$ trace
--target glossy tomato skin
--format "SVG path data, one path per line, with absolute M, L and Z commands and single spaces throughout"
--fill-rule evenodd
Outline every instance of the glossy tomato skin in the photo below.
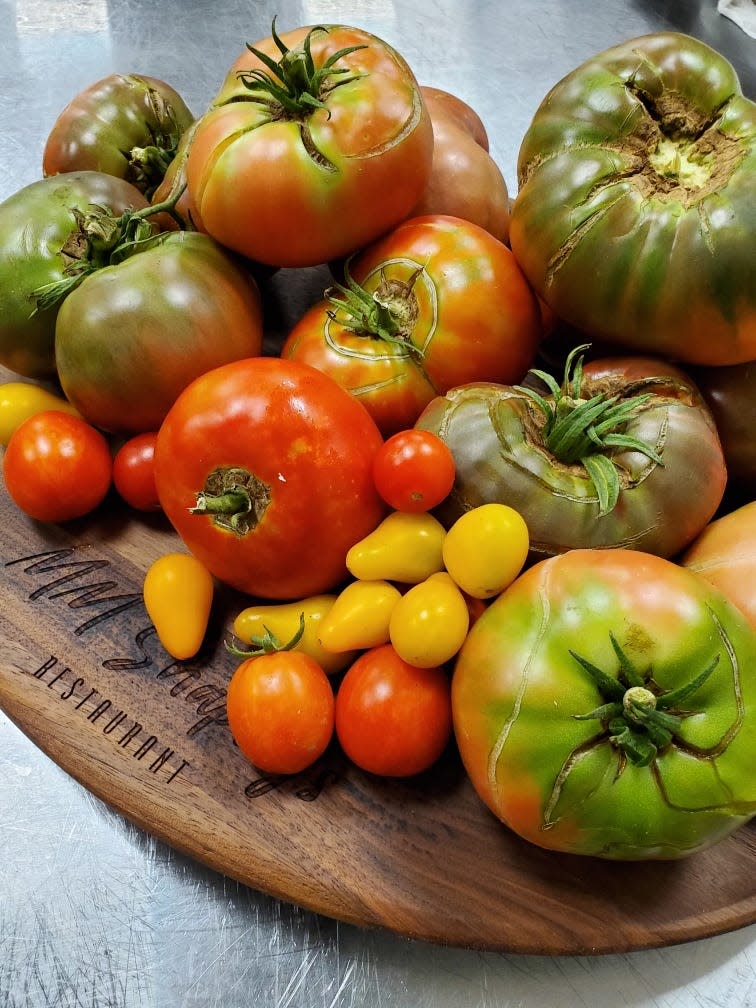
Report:
M 23 422 L 12 434 L 4 453 L 3 468 L 6 489 L 16 505 L 30 517 L 46 522 L 61 522 L 84 516 L 96 508 L 103 500 L 111 484 L 112 464 L 109 445 L 103 435 L 79 417 L 56 410 L 47 410 L 36 414 Z
M 211 108 L 199 120 L 190 148 L 186 167 L 189 190 L 207 231 L 225 245 L 260 263 L 290 267 L 314 265 L 350 254 L 402 220 L 417 202 L 429 177 L 433 144 L 432 126 L 417 83 L 405 60 L 391 46 L 362 29 L 330 24 L 311 32 L 311 56 L 317 68 L 344 47 L 362 47 L 340 58 L 337 65 L 355 76 L 322 93 L 323 105 L 298 118 L 271 111 L 270 103 L 252 101 L 257 93 L 244 86 L 244 75 L 266 67 L 251 51 L 245 51 L 232 66 Z M 301 46 L 310 28 L 280 34 L 282 43 L 292 49 Z M 271 37 L 254 45 L 278 62 L 282 54 Z
M 413 428 L 405 431 L 399 431 L 387 440 L 379 450 L 374 460 L 373 475 L 377 490 L 386 503 L 396 511 L 421 512 L 428 511 L 440 504 L 452 489 L 455 473 L 454 459 L 446 443 L 433 433 Z
M 743 363 L 720 367 L 696 368 L 690 372 L 705 399 L 715 419 L 725 455 L 728 473 L 728 488 L 741 492 L 750 498 L 756 496 L 756 439 L 753 434 L 756 427 L 756 359 Z
M 153 431 L 139 434 L 129 439 L 119 447 L 113 459 L 113 483 L 118 493 L 131 507 L 141 511 L 158 511 L 160 507 L 155 480 L 154 465 L 154 456 L 157 433 Z
M 129 183 L 104 173 L 87 171 L 64 174 L 36 181 L 18 191 L 0 204 L 0 288 L 3 292 L 3 309 L 0 313 L 0 364 L 25 377 L 49 377 L 55 374 L 54 345 L 58 305 L 35 311 L 33 293 L 40 288 L 61 281 L 67 262 L 61 251 L 78 227 L 73 209 L 84 212 L 92 204 L 108 207 L 117 215 L 130 208 L 138 210 L 148 205 L 144 196 Z
M 43 175 L 48 176 L 66 172 L 89 170 L 100 171 L 129 181 L 149 198 L 161 180 L 176 151 L 180 138 L 195 119 L 179 94 L 168 83 L 152 77 L 135 74 L 113 74 L 94 83 L 77 94 L 60 113 L 48 136 L 43 153 Z
M 336 734 L 347 756 L 360 768 L 376 775 L 394 777 L 408 777 L 425 771 L 439 759 L 451 735 L 451 708 L 449 678 L 442 668 L 418 668 L 402 660 L 390 643 L 365 651 L 347 670 L 336 695 L 335 718 Z
M 623 433 L 637 438 L 658 453 L 662 465 L 634 450 L 608 452 L 620 478 L 617 505 L 602 515 L 595 486 L 583 464 L 562 465 L 534 436 L 540 425 L 531 399 L 520 389 L 489 383 L 470 383 L 434 400 L 417 420 L 417 427 L 442 435 L 454 454 L 457 477 L 439 516 L 447 527 L 464 513 L 481 504 L 503 502 L 519 512 L 529 529 L 531 560 L 577 548 L 628 547 L 670 558 L 686 547 L 712 518 L 723 499 L 727 477 L 724 455 L 713 419 L 696 385 L 680 370 L 654 358 L 617 357 L 598 360 L 585 365 L 584 400 L 601 393 L 629 399 L 636 395 L 649 395 L 647 402 L 628 422 Z
M 349 329 L 340 310 L 326 299 L 312 307 L 292 329 L 282 348 L 281 356 L 306 363 L 325 371 L 367 406 L 385 437 L 414 425 L 423 408 L 437 395 L 464 383 L 483 380 L 503 382 L 521 381 L 534 358 L 541 334 L 538 304 L 510 250 L 478 225 L 443 214 L 408 219 L 355 257 L 348 268 L 352 277 L 367 292 L 394 303 L 401 334 L 394 342 Z
M 289 600 L 327 592 L 347 577 L 345 562 L 347 550 L 378 525 L 385 510 L 372 481 L 372 460 L 383 440 L 366 410 L 327 376 L 309 367 L 269 356 L 231 363 L 200 376 L 178 397 L 158 432 L 155 460 L 157 487 L 161 505 L 189 549 L 221 580 L 255 597 Z M 194 513 L 200 494 L 218 492 L 240 482 L 249 487 L 251 511 L 236 530 L 208 513 Z
M 691 363 L 721 365 L 756 359 L 756 270 L 752 249 L 756 220 L 753 180 L 756 169 L 756 105 L 743 96 L 733 67 L 719 54 L 695 38 L 672 32 L 661 32 L 634 39 L 596 55 L 559 82 L 545 97 L 523 139 L 518 158 L 518 189 L 510 224 L 511 247 L 533 286 L 556 315 L 590 337 Z
M 57 374 L 67 397 L 92 424 L 112 432 L 131 434 L 156 430 L 179 393 L 198 375 L 234 360 L 255 356 L 261 352 L 263 327 L 260 295 L 253 279 L 227 252 L 205 234 L 184 231 L 159 234 L 148 248 L 88 276 L 64 301 L 57 318 L 55 343 Z
M 456 662 L 451 689 L 455 731 L 463 762 L 480 797 L 503 822 L 528 841 L 553 850 L 620 860 L 675 859 L 708 847 L 744 824 L 756 811 L 756 779 L 752 773 L 756 726 L 756 635 L 745 619 L 723 596 L 697 576 L 668 561 L 632 550 L 577 550 L 532 566 L 486 609 L 471 630 Z M 619 660 L 611 637 L 654 693 L 661 695 L 687 684 L 714 663 L 708 678 L 668 713 L 683 712 L 671 741 L 645 765 L 634 762 L 609 738 L 606 720 L 584 717 L 604 704 L 603 695 L 576 655 L 620 683 Z M 629 691 L 623 682 L 619 691 L 623 703 Z

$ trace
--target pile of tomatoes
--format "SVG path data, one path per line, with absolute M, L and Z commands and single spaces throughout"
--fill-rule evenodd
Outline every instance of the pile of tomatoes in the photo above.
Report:
M 68 521 L 103 505 L 111 485 L 136 511 L 163 511 L 179 545 L 145 571 L 144 600 L 164 647 L 177 659 L 193 657 L 202 644 L 218 581 L 245 596 L 226 647 L 238 660 L 228 690 L 229 726 L 240 748 L 262 771 L 294 774 L 318 759 L 334 737 L 356 765 L 373 774 L 403 777 L 430 769 L 454 736 L 472 783 L 495 814 L 524 837 L 543 846 L 612 858 L 681 857 L 726 835 L 756 813 L 752 760 L 756 745 L 756 635 L 752 605 L 721 571 L 754 550 L 752 498 L 756 477 L 748 420 L 754 417 L 756 115 L 724 58 L 688 36 L 664 32 L 612 48 L 573 72 L 545 98 L 521 144 L 517 195 L 511 200 L 477 113 L 450 93 L 419 84 L 400 52 L 365 30 L 334 24 L 277 33 L 245 48 L 204 113 L 195 118 L 171 86 L 155 78 L 114 75 L 73 98 L 48 135 L 41 179 L 0 204 L 0 362 L 16 376 L 0 397 L 6 490 L 22 511 L 40 521 Z M 327 265 L 333 280 L 274 347 L 268 343 L 265 286 L 275 272 Z

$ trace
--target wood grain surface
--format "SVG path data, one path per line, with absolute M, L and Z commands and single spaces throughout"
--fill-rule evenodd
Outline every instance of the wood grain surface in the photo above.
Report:
M 220 588 L 206 645 L 195 661 L 175 662 L 160 648 L 140 599 L 143 574 L 151 560 L 178 544 L 162 516 L 140 518 L 111 497 L 94 517 L 60 526 L 44 526 L 24 517 L 1 488 L 3 616 L 0 667 L 0 707 L 58 765 L 120 813 L 184 853 L 256 889 L 340 920 L 445 944 L 518 953 L 585 954 L 617 952 L 678 943 L 731 930 L 756 921 L 756 825 L 752 824 L 708 851 L 679 862 L 632 865 L 552 854 L 521 841 L 495 820 L 472 791 L 453 746 L 434 770 L 408 783 L 371 778 L 346 762 L 335 744 L 311 770 L 289 779 L 261 777 L 235 748 L 225 721 L 225 689 L 235 661 L 222 646 L 231 621 L 246 600 Z

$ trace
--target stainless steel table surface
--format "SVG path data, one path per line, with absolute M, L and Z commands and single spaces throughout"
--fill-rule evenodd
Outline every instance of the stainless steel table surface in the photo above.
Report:
M 341 924 L 249 890 L 181 856 L 124 820 L 67 776 L 0 714 L 0 1008 L 195 1008 L 384 1006 L 598 1008 L 756 1007 L 756 927 L 671 948 L 591 958 L 501 955 L 434 946 Z M 223 0 L 0 0 L 0 200 L 40 176 L 43 144 L 56 115 L 76 92 L 112 72 L 143 72 L 171 82 L 197 114 L 213 96 L 228 66 L 245 45 L 267 34 L 274 13 L 280 29 L 335 20 L 369 29 L 400 48 L 422 82 L 455 92 L 476 107 L 490 134 L 492 152 L 514 192 L 517 147 L 536 106 L 553 82 L 596 51 L 646 31 L 673 28 L 699 36 L 729 56 L 739 71 L 745 92 L 756 98 L 756 42 L 717 11 L 715 0 L 623 0 L 425 0 L 279 0 L 278 5 Z

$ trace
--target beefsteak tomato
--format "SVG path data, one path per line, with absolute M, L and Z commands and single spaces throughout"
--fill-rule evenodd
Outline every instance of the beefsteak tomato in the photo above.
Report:
M 523 139 L 518 157 L 518 189 L 510 221 L 511 246 L 530 282 L 556 315 L 590 337 L 690 363 L 723 365 L 756 359 L 756 257 L 752 254 L 756 226 L 756 104 L 743 96 L 735 70 L 722 56 L 700 41 L 672 31 L 638 37 L 596 55 L 556 84 L 542 101 Z
M 318 264 L 350 254 L 405 218 L 422 194 L 430 174 L 433 144 L 432 126 L 417 81 L 403 57 L 390 45 L 364 30 L 337 25 L 302 28 L 278 36 L 274 26 L 271 36 L 252 45 L 236 60 L 211 108 L 199 119 L 189 147 L 186 172 L 190 195 L 208 233 L 225 245 L 258 262 L 274 266 L 298 267 Z
M 74 97 L 58 116 L 47 138 L 43 153 L 43 175 L 48 176 L 66 172 L 89 170 L 100 171 L 130 181 L 149 199 L 161 181 L 176 152 L 181 137 L 195 119 L 179 94 L 168 84 L 156 78 L 135 74 L 112 74 L 86 88 Z
M 519 381 L 532 363 L 541 335 L 538 304 L 510 250 L 480 226 L 445 214 L 410 218 L 353 258 L 347 268 L 346 285 L 339 284 L 327 291 L 324 299 L 308 310 L 290 332 L 281 350 L 282 357 L 303 362 L 324 371 L 367 406 L 385 437 L 412 426 L 425 406 L 436 396 L 457 385 L 482 380 L 506 382 Z
M 479 505 L 492 502 L 505 503 L 521 514 L 529 531 L 531 558 L 537 559 L 576 548 L 626 547 L 670 557 L 688 545 L 714 515 L 722 500 L 727 480 L 723 451 L 713 419 L 698 389 L 682 372 L 663 361 L 630 357 L 600 359 L 582 368 L 582 345 L 568 355 L 562 385 L 540 370 L 531 372 L 549 384 L 544 395 L 530 387 L 475 383 L 453 389 L 431 403 L 416 422 L 418 427 L 436 433 L 446 441 L 455 457 L 456 484 L 438 512 L 447 528 L 462 514 Z
M 0 363 L 24 377 L 51 377 L 55 375 L 54 343 L 56 322 L 60 301 L 40 308 L 35 299 L 35 291 L 61 282 L 68 271 L 85 255 L 91 252 L 91 240 L 81 232 L 81 216 L 94 206 L 106 208 L 116 215 L 131 209 L 138 210 L 147 206 L 146 198 L 130 183 L 102 172 L 87 171 L 62 174 L 39 180 L 21 189 L 0 204 L 0 289 L 2 293 L 2 310 L 0 314 Z
M 346 553 L 377 526 L 386 510 L 374 486 L 372 476 L 373 457 L 382 443 L 379 431 L 363 406 L 323 373 L 304 365 L 271 357 L 259 357 L 224 365 L 200 376 L 178 397 L 159 429 L 155 454 L 155 476 L 161 506 L 191 552 L 219 579 L 251 595 L 274 599 L 297 599 L 329 591 L 347 577 Z
M 455 732 L 463 762 L 480 797 L 514 832 L 541 847 L 567 852 L 619 860 L 675 859 L 705 848 L 728 835 L 756 814 L 756 777 L 752 771 L 756 732 L 756 633 L 739 611 L 703 579 L 669 561 L 633 550 L 577 550 L 533 565 L 485 610 L 468 634 L 453 672 L 452 698 Z

